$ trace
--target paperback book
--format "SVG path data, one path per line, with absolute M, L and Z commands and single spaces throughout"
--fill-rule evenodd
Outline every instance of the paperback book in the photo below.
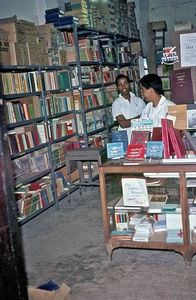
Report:
M 163 154 L 163 142 L 161 141 L 148 141 L 147 145 L 146 154 L 146 158 L 162 158 Z
M 124 152 L 125 156 L 127 152 L 128 140 L 127 131 L 125 130 L 118 130 L 116 131 L 112 131 L 112 140 L 113 144 L 115 142 L 123 142 Z
M 124 146 L 123 142 L 116 142 L 114 143 L 107 143 L 107 158 L 110 159 L 116 159 L 123 158 L 124 156 Z
M 127 148 L 127 159 L 130 160 L 143 160 L 145 156 L 145 146 L 142 144 L 133 145 L 135 144 L 129 144 Z

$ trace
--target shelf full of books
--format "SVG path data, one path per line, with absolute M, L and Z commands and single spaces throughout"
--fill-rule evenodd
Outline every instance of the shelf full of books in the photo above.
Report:
M 71 85 L 69 70 L 67 66 L 58 67 L 24 66 L 11 66 L 2 66 L 1 71 L 2 96 L 8 133 L 7 138 L 13 170 L 13 181 L 17 206 L 19 224 L 23 224 L 52 205 L 58 209 L 59 201 L 70 192 L 69 187 L 68 176 L 66 168 L 66 152 L 72 149 L 79 147 L 74 101 Z M 73 176 L 77 181 L 77 170 L 73 169 Z
M 196 233 L 195 192 L 196 164 L 162 164 L 158 161 L 154 162 L 144 161 L 142 164 L 128 165 L 123 164 L 123 159 L 109 161 L 99 166 L 99 172 L 102 208 L 105 238 L 106 247 L 108 256 L 111 260 L 113 250 L 120 247 L 133 248 L 158 249 L 172 250 L 181 253 L 184 257 L 186 263 L 190 265 L 192 257 L 196 252 Z
M 112 116 L 111 106 L 114 100 L 118 95 L 115 84 L 115 77 L 121 72 L 128 75 L 134 82 L 133 77 L 131 49 L 130 44 L 135 41 L 119 34 L 111 33 L 92 28 L 85 28 L 77 24 L 73 24 L 55 27 L 62 32 L 64 37 L 67 53 L 67 59 L 71 74 L 71 82 L 73 89 L 74 100 L 80 145 L 82 147 L 105 147 L 110 137 L 111 129 L 114 124 Z

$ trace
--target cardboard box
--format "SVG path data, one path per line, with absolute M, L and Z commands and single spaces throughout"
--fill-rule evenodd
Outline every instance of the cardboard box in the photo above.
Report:
M 27 43 L 25 42 L 10 42 L 10 47 L 11 61 L 11 65 L 29 65 L 28 53 L 27 48 Z
M 50 24 L 45 24 L 36 26 L 36 34 L 38 38 L 44 38 L 46 44 L 44 45 L 48 48 L 53 48 L 57 47 L 57 30 L 52 23 L 48 23 Z
M 34 44 L 27 42 L 29 43 L 25 43 L 27 44 L 27 48 L 29 63 L 31 65 L 40 65 L 41 63 L 40 51 L 39 46 L 37 43 L 32 43 Z
M 58 52 L 59 60 L 59 64 L 60 66 L 64 66 L 67 65 L 67 52 L 68 51 L 59 49 Z
M 8 41 L 11 42 L 25 42 L 25 33 L 24 28 L 21 23 L 17 23 L 17 20 L 16 22 L 7 24 L 0 24 L 0 29 L 6 30 L 9 34 L 8 35 Z
M 38 289 L 34 287 L 28 287 L 28 296 L 29 300 L 71 300 L 70 289 L 64 282 L 59 288 L 59 289 L 53 291 L 49 291 L 41 289 Z
M 10 65 L 11 63 L 10 48 L 8 40 L 8 32 L 7 32 L 4 30 L 0 29 L 0 64 L 5 65 Z

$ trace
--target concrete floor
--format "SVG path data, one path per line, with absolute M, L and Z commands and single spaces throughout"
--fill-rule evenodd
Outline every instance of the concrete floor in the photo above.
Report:
M 37 286 L 50 280 L 58 284 L 65 282 L 71 289 L 71 294 L 72 300 L 151 300 L 159 299 L 166 300 L 196 300 L 196 257 L 193 258 L 191 267 L 186 266 L 183 258 L 180 254 L 170 251 L 164 251 L 133 249 L 117 249 L 113 251 L 113 258 L 111 262 L 107 260 L 105 249 L 101 209 L 99 189 L 97 186 L 92 188 L 86 188 L 80 197 L 78 190 L 71 195 L 71 203 L 69 204 L 66 199 L 60 202 L 60 211 L 56 212 L 54 207 L 52 207 L 40 215 L 21 227 L 22 231 L 24 251 L 26 264 L 26 269 L 29 285 Z

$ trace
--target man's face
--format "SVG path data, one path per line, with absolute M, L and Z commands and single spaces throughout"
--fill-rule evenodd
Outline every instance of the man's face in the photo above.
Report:
M 152 88 L 146 89 L 145 87 L 141 86 L 140 88 L 141 94 L 145 100 L 149 102 L 152 101 Z
M 130 93 L 130 84 L 126 78 L 123 78 L 119 79 L 117 84 L 117 88 L 120 94 L 125 98 L 129 97 Z

